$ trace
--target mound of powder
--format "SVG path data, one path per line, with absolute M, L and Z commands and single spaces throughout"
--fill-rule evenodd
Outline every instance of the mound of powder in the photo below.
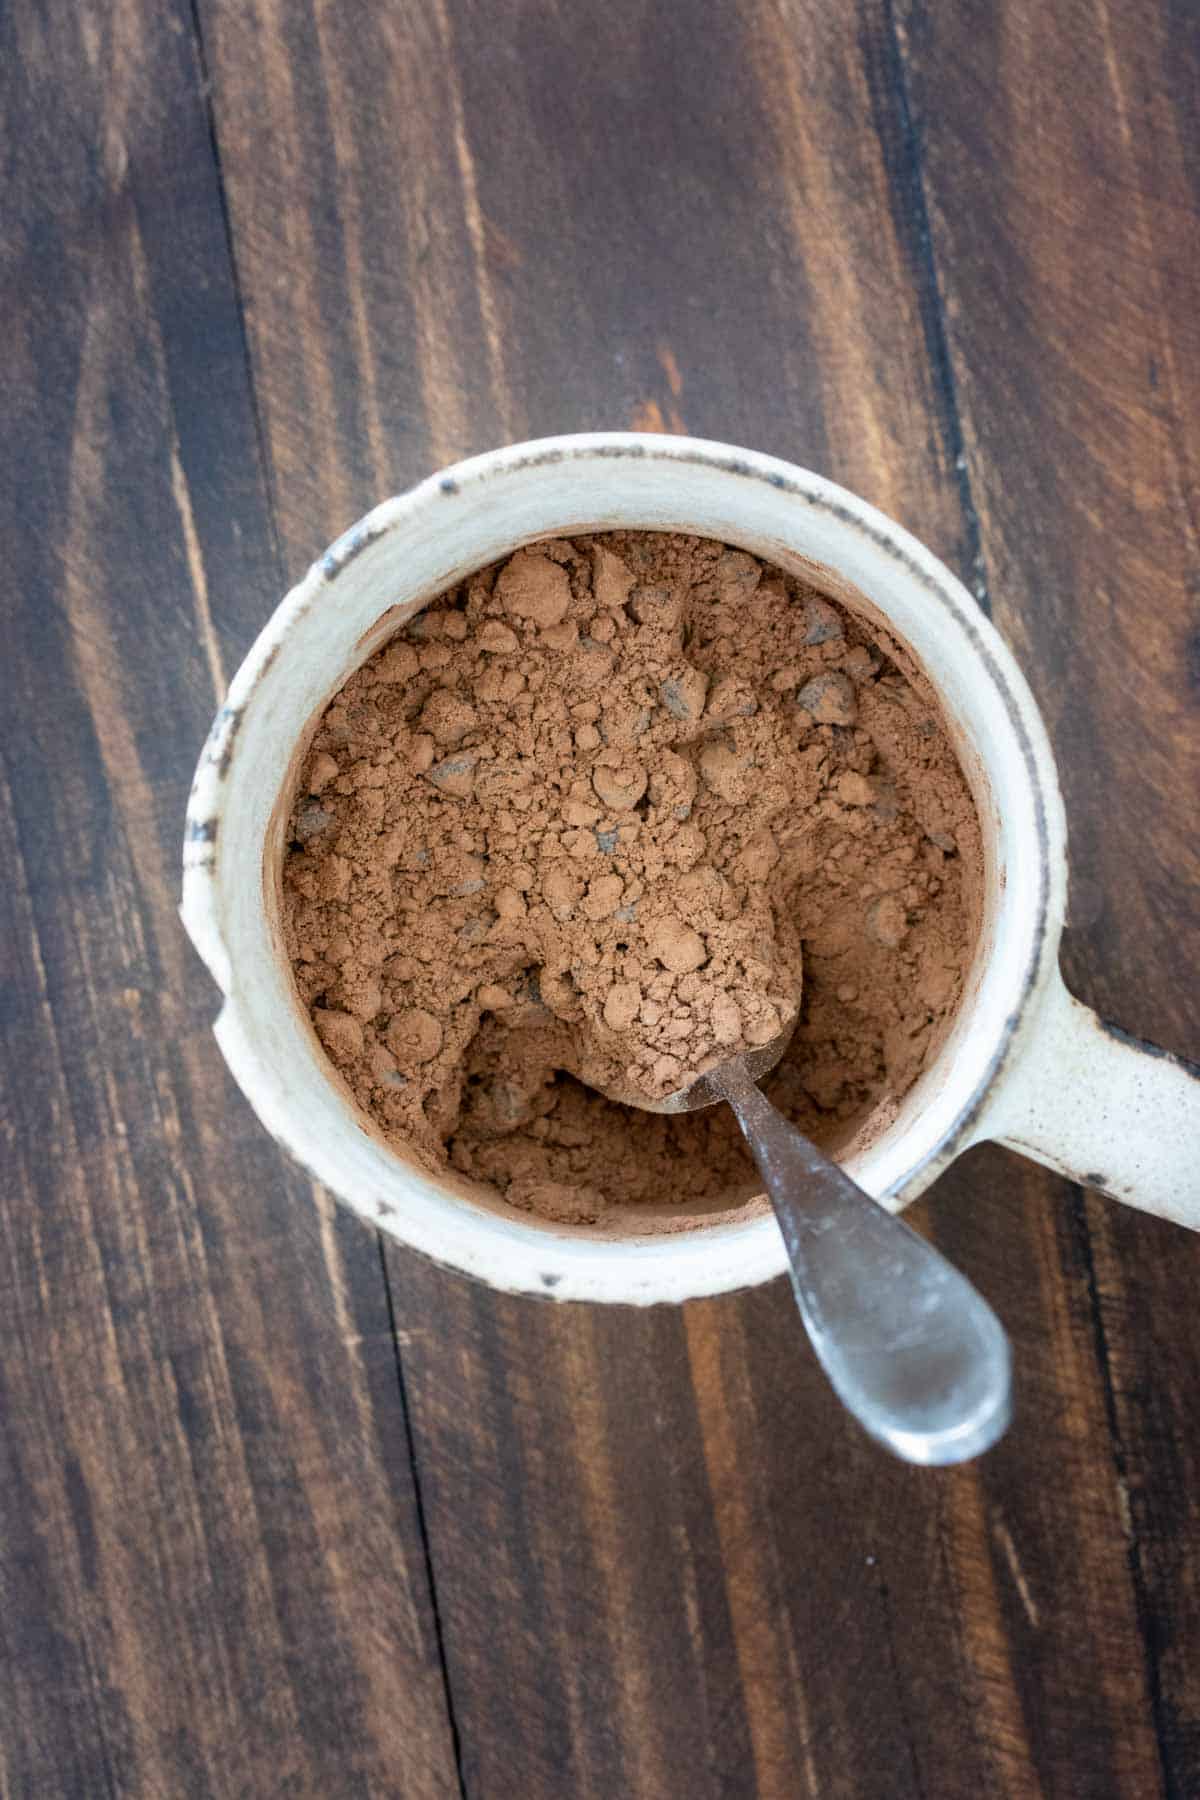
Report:
M 981 842 L 973 807 L 928 689 L 895 645 L 813 589 L 742 551 L 676 534 L 629 532 L 565 539 L 524 549 L 433 602 L 350 679 L 319 721 L 295 801 L 284 873 L 284 925 L 299 990 L 329 1056 L 382 1130 L 431 1166 L 452 1165 L 517 1205 L 557 1218 L 594 1220 L 623 1205 L 734 1198 L 753 1183 L 725 1109 L 670 1120 L 610 1105 L 592 1087 L 666 1095 L 709 1063 L 766 1042 L 801 1015 L 791 1051 L 771 1084 L 804 1129 L 825 1142 L 843 1141 L 870 1109 L 907 1091 L 952 1012 L 973 946 Z

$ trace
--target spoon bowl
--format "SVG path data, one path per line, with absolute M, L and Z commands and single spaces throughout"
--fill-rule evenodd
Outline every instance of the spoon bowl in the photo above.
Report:
M 756 1083 L 779 1062 L 791 1038 L 791 1027 L 760 1048 L 711 1067 L 673 1094 L 650 1102 L 630 1089 L 604 1089 L 608 1099 L 662 1113 L 681 1113 L 725 1102 L 731 1106 L 763 1179 L 785 1244 L 794 1295 L 816 1354 L 841 1401 L 869 1434 L 899 1459 L 926 1466 L 959 1463 L 982 1453 L 1002 1435 L 1011 1418 L 1011 1351 L 1006 1333 L 985 1299 L 936 1249 L 871 1197 L 774 1107 Z
M 720 1083 L 721 1071 L 729 1066 L 727 1062 L 714 1064 L 697 1075 L 681 1089 L 660 1098 L 651 1098 L 631 1086 L 617 1083 L 600 1086 L 589 1082 L 608 1099 L 617 1103 L 664 1115 L 680 1114 L 721 1104 L 729 1098 Z M 777 1066 L 789 1046 L 794 1030 L 794 1022 L 764 1045 L 745 1051 L 737 1060 L 753 1082 L 758 1083 Z

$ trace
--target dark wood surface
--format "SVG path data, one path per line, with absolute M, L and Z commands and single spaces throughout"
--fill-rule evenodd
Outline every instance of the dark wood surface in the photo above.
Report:
M 1010 1437 L 979 1465 L 931 1474 L 891 1464 L 842 1419 L 801 1341 L 784 1285 L 672 1311 L 598 1311 L 499 1297 L 380 1243 L 283 1162 L 232 1086 L 208 1030 L 215 997 L 174 916 L 181 817 L 194 759 L 222 687 L 283 588 L 366 506 L 454 456 L 547 431 L 638 425 L 742 441 L 823 470 L 896 515 L 961 573 L 1021 656 L 1059 750 L 1075 853 L 1066 967 L 1077 992 L 1133 1030 L 1196 1057 L 1200 624 L 1200 38 L 1193 8 L 1166 0 L 999 0 L 592 7 L 255 0 L 59 0 L 0 13 L 5 172 L 0 228 L 6 416 L 0 443 L 4 693 L 0 730 L 0 1030 L 0 1796 L 625 1796 L 1168 1797 L 1200 1795 L 1200 1239 L 1114 1206 L 993 1148 L 971 1153 L 913 1213 L 992 1298 L 1014 1338 L 1019 1409 Z

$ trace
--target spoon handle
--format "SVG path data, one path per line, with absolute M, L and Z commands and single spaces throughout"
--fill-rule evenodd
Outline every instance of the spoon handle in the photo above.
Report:
M 786 1246 L 795 1297 L 817 1355 L 838 1396 L 869 1434 L 903 1460 L 923 1465 L 957 1464 L 985 1451 L 1005 1431 L 1011 1415 L 1011 1356 L 1008 1338 L 994 1312 L 970 1282 L 919 1235 L 873 1200 L 778 1112 L 737 1059 L 709 1076 L 733 1109 L 767 1187 Z

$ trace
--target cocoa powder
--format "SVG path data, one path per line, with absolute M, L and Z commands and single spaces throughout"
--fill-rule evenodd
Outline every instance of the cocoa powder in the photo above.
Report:
M 789 1050 L 767 1088 L 809 1135 L 836 1149 L 904 1096 L 949 1025 L 974 945 L 981 862 L 979 823 L 929 688 L 898 646 L 856 614 L 745 552 L 681 534 L 624 532 L 564 539 L 524 549 L 441 596 L 351 677 L 319 722 L 294 802 L 284 874 L 284 928 L 299 991 L 328 1054 L 378 1128 L 433 1169 L 450 1165 L 518 1207 L 572 1222 L 618 1221 L 628 1209 L 731 1205 L 755 1190 L 753 1172 L 727 1108 L 669 1118 L 610 1103 L 595 1089 L 664 1096 L 710 1063 L 767 1041 L 800 1017 Z

